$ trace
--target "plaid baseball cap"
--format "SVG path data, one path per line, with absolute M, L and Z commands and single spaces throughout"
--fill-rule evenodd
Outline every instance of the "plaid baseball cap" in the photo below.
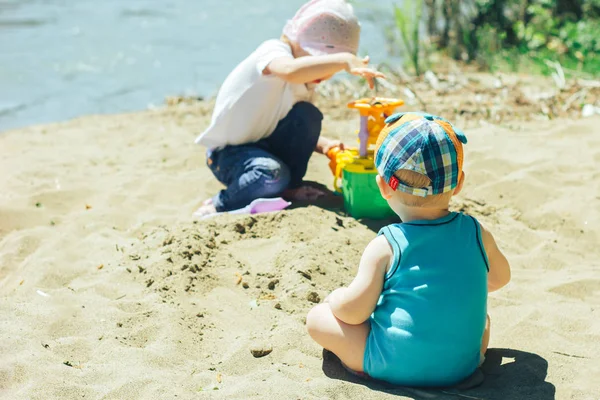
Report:
M 463 163 L 463 151 L 462 144 L 467 144 L 467 139 L 463 132 L 456 128 L 446 119 L 426 113 L 417 112 L 396 113 L 386 119 L 386 126 L 382 130 L 378 138 L 375 151 L 375 165 L 379 173 L 392 189 L 401 191 L 415 196 L 424 197 L 448 192 L 457 186 Z M 431 181 L 428 187 L 414 188 L 405 184 L 396 177 L 395 173 L 400 169 L 410 170 L 427 176 Z

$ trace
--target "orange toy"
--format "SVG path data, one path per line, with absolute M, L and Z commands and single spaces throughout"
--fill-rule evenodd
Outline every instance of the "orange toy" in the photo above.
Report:
M 334 187 L 337 191 L 341 191 L 338 185 L 338 180 L 342 178 L 342 170 L 348 165 L 360 161 L 361 164 L 372 164 L 372 153 L 369 158 L 369 147 L 375 145 L 378 135 L 385 125 L 385 119 L 395 112 L 396 108 L 403 105 L 404 101 L 398 99 L 380 98 L 377 97 L 373 98 L 364 98 L 348 103 L 349 108 L 357 109 L 361 116 L 361 122 L 358 134 L 360 144 L 359 149 L 353 148 L 342 150 L 337 147 L 331 149 L 327 155 L 330 160 L 329 166 L 334 176 Z
M 405 102 L 399 99 L 379 98 L 364 98 L 348 103 L 348 108 L 353 108 L 358 110 L 361 116 L 361 128 L 359 132 L 360 147 L 359 152 L 360 157 L 366 157 L 368 152 L 368 147 L 376 143 L 378 135 L 385 125 L 385 119 L 391 115 L 397 107 L 402 106 Z

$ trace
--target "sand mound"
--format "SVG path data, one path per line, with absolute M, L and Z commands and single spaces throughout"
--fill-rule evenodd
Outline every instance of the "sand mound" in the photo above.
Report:
M 158 293 L 164 301 L 175 304 L 180 295 L 185 293 L 192 298 L 204 295 L 217 287 L 225 287 L 238 290 L 259 303 L 280 309 L 290 314 L 307 311 L 313 302 L 317 302 L 339 285 L 348 284 L 363 248 L 374 235 L 367 227 L 350 218 L 338 216 L 333 213 L 312 206 L 280 213 L 252 216 L 225 216 L 206 222 L 184 224 L 171 228 L 165 227 L 154 229 L 132 248 L 123 263 L 134 279 L 141 282 Z

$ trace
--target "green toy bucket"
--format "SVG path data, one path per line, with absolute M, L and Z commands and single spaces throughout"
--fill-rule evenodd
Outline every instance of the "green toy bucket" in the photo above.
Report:
M 366 159 L 358 159 L 354 162 L 346 165 L 343 169 L 342 190 L 344 198 L 344 206 L 346 211 L 354 218 L 383 219 L 393 217 L 396 215 L 389 206 L 387 202 L 381 195 L 376 182 L 376 178 L 377 172 L 373 165 L 373 161 Z

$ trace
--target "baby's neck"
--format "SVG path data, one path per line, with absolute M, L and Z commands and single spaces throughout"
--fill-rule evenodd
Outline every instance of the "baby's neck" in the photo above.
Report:
M 399 216 L 403 222 L 408 222 L 418 220 L 435 220 L 446 216 L 450 213 L 448 207 L 442 208 L 434 208 L 416 207 L 402 206 L 397 212 Z

